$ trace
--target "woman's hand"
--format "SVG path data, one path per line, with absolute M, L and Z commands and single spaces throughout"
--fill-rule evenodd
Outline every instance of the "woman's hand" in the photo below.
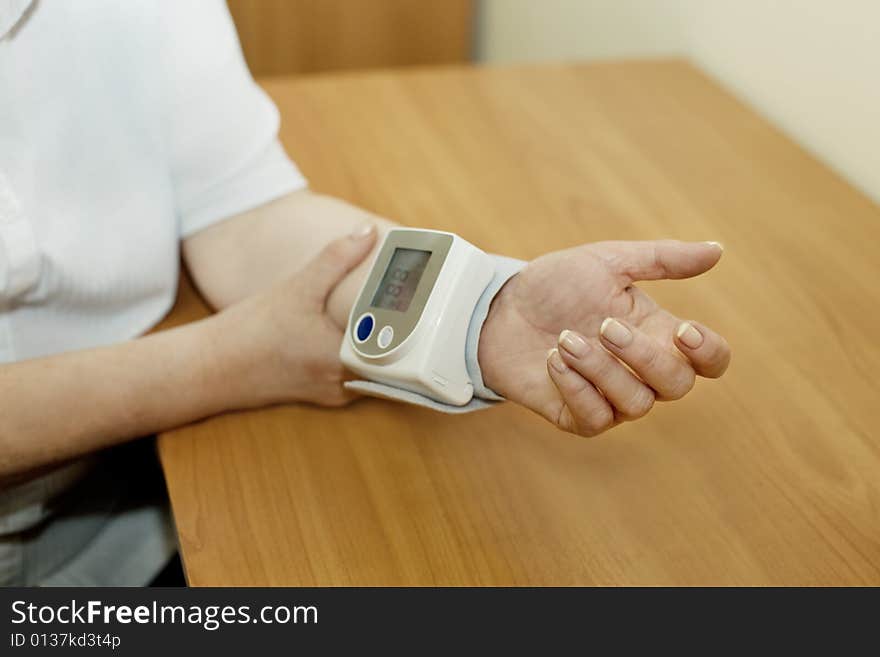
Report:
M 376 241 L 376 230 L 372 224 L 367 224 L 346 237 L 334 240 L 296 274 L 264 292 L 233 305 L 213 317 L 213 338 L 218 344 L 217 352 L 229 359 L 228 378 L 241 402 L 234 405 L 240 408 L 295 401 L 308 402 L 328 406 L 340 406 L 356 397 L 342 387 L 348 375 L 338 356 L 344 329 L 331 319 L 327 311 L 327 299 L 338 283 L 370 253 Z
M 692 278 L 712 268 L 723 254 L 720 244 L 708 242 L 693 243 L 658 241 L 654 242 L 601 242 L 552 253 L 532 261 L 525 269 L 509 281 L 494 300 L 480 338 L 479 359 L 486 385 L 500 394 L 533 410 L 565 431 L 592 437 L 624 421 L 640 418 L 650 410 L 655 400 L 678 400 L 692 388 L 696 375 L 713 378 L 723 375 L 731 357 L 727 341 L 700 323 L 681 320 L 662 308 L 632 283 L 641 280 Z

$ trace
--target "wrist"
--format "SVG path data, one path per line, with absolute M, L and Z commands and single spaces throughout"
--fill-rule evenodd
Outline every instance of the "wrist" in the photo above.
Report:
M 481 330 L 478 344 L 477 359 L 482 375 L 484 386 L 505 397 L 503 382 L 497 372 L 497 366 L 500 360 L 498 350 L 501 342 L 500 337 L 505 309 L 509 305 L 518 277 L 517 273 L 505 282 L 493 298 Z
M 270 403 L 260 376 L 262 358 L 254 351 L 262 342 L 257 339 L 250 340 L 245 331 L 247 325 L 235 321 L 236 312 L 227 310 L 191 325 L 196 332 L 197 352 L 195 357 L 198 363 L 195 369 L 199 374 L 198 382 L 213 407 L 212 413 L 252 408 Z

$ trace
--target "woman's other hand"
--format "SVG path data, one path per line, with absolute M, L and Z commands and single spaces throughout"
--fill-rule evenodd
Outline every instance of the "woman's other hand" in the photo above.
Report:
M 375 225 L 365 224 L 347 236 L 331 242 L 296 274 L 264 292 L 233 305 L 211 318 L 211 335 L 217 346 L 216 353 L 227 360 L 228 384 L 234 387 L 242 408 L 294 401 L 309 402 L 326 406 L 342 406 L 357 396 L 344 389 L 343 383 L 349 377 L 338 356 L 344 328 L 333 321 L 327 311 L 327 299 L 340 281 L 369 255 L 376 241 Z

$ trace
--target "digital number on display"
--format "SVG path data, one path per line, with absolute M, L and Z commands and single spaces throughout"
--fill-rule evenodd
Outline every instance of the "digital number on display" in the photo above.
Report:
M 430 258 L 432 252 L 422 250 L 402 248 L 396 248 L 371 303 L 373 307 L 405 312 L 409 307 L 415 294 L 419 282 Z

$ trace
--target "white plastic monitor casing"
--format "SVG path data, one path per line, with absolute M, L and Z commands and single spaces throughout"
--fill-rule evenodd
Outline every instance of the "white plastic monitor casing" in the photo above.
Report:
M 340 355 L 345 366 L 366 379 L 417 393 L 448 404 L 465 405 L 473 398 L 473 386 L 467 371 L 465 355 L 468 328 L 477 302 L 494 275 L 493 260 L 485 253 L 455 234 L 415 229 L 393 229 L 386 237 L 373 265 L 375 270 L 383 252 L 394 248 L 403 233 L 417 232 L 452 236 L 452 242 L 415 326 L 403 341 L 381 354 L 367 354 L 355 339 L 356 324 L 363 315 L 363 311 L 375 292 L 375 281 L 382 273 L 368 276 L 350 316 Z M 424 278 L 419 281 L 417 290 L 432 283 Z M 375 326 L 373 336 L 381 330 L 382 326 Z

